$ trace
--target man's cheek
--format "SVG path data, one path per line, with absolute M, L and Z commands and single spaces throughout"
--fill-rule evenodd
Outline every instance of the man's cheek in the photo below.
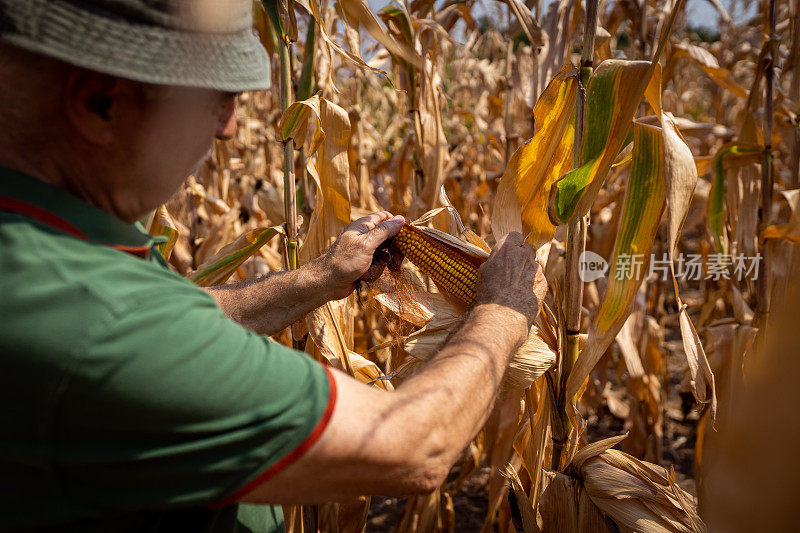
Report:
M 213 157 L 214 151 L 214 143 L 212 142 L 202 157 L 199 158 L 194 164 L 189 171 L 189 175 L 197 173 L 200 166 L 207 160 Z

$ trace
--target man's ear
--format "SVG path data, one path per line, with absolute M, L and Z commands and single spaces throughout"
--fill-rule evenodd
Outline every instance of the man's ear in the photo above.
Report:
M 115 128 L 113 122 L 115 107 L 119 107 L 121 94 L 119 90 L 120 80 L 114 77 L 80 68 L 74 68 L 67 77 L 64 89 L 64 105 L 67 116 L 75 129 L 89 142 L 96 145 L 107 145 L 113 141 Z

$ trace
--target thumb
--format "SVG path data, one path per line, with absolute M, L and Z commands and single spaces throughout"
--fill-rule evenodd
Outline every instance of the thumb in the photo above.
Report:
M 374 251 L 375 249 L 386 240 L 396 235 L 400 230 L 405 222 L 404 217 L 398 215 L 380 223 L 366 234 L 364 243 Z

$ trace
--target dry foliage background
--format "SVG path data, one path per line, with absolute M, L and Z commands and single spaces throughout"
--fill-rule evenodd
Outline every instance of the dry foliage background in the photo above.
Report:
M 800 101 L 800 10 L 797 0 L 760 3 L 751 20 L 737 26 L 717 0 L 718 30 L 698 33 L 689 26 L 682 2 L 608 0 L 599 2 L 592 58 L 597 80 L 613 64 L 622 66 L 604 100 L 594 100 L 590 81 L 583 165 L 595 134 L 593 118 L 601 107 L 621 124 L 602 149 L 607 165 L 591 181 L 596 190 L 579 199 L 589 215 L 586 248 L 611 261 L 627 248 L 660 257 L 697 253 L 702 280 L 655 275 L 616 285 L 607 277 L 584 284 L 578 336 L 567 340 L 569 301 L 579 294 L 566 278 L 576 262 L 566 257 L 568 224 L 552 225 L 554 180 L 573 169 L 576 93 L 587 27 L 586 5 L 574 0 L 555 0 L 544 9 L 539 1 L 416 0 L 390 5 L 374 15 L 364 1 L 254 2 L 256 30 L 273 58 L 273 89 L 239 97 L 237 137 L 222 144 L 154 220 L 153 231 L 177 231 L 169 262 L 179 272 L 207 284 L 251 278 L 287 268 L 294 229 L 283 225 L 296 202 L 300 264 L 323 251 L 350 220 L 382 208 L 412 219 L 438 208 L 421 222 L 485 248 L 507 230 L 518 228 L 538 247 L 552 291 L 529 342 L 517 357 L 489 422 L 463 455 L 447 482 L 431 496 L 402 499 L 379 498 L 287 510 L 287 523 L 295 531 L 367 530 L 426 531 L 584 531 L 704 531 L 707 507 L 720 504 L 706 484 L 717 429 L 726 435 L 736 420 L 734 406 L 745 394 L 751 365 L 771 358 L 762 348 L 772 332 L 786 331 L 774 322 L 800 263 L 800 200 L 798 116 Z M 314 357 L 389 391 L 433 353 L 464 312 L 411 265 L 403 266 L 409 286 L 400 291 L 386 278 L 348 299 L 325 306 L 275 340 L 307 351 Z M 758 280 L 717 275 L 720 256 L 762 256 Z M 662 42 L 657 68 L 649 63 L 601 63 L 607 59 L 652 60 Z M 763 477 L 730 476 L 742 485 L 765 482 Z M 652 75 L 661 77 L 654 89 L 635 86 Z M 570 341 L 582 355 L 566 367 Z M 727 524 L 726 530 L 744 529 L 745 520 Z M 626 134 L 635 117 L 633 150 Z M 574 412 L 569 400 L 576 391 L 580 397 Z M 296 194 L 284 195 L 288 176 Z M 584 219 L 576 206 L 572 225 Z M 293 99 L 305 101 L 281 112 Z M 614 305 L 606 294 L 622 295 Z

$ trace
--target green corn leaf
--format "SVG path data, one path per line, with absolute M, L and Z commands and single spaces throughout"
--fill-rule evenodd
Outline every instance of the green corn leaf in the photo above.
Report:
M 310 16 L 306 37 L 304 49 L 304 59 L 300 79 L 298 84 L 297 97 L 298 100 L 305 100 L 311 97 L 315 90 L 314 67 L 316 55 L 317 42 L 316 35 L 317 24 L 314 18 Z
M 220 249 L 217 253 L 202 265 L 198 269 L 189 279 L 199 286 L 211 286 L 223 284 L 241 265 L 246 260 L 253 255 L 263 246 L 269 242 L 275 235 L 284 234 L 284 230 L 279 226 L 265 228 L 257 228 L 242 235 L 233 242 Z
M 750 154 L 761 152 L 761 148 L 755 145 L 743 144 L 729 144 L 721 148 L 714 157 L 714 179 L 708 202 L 707 215 L 709 227 L 711 229 L 717 252 L 723 252 L 723 216 L 724 206 L 725 184 L 724 168 L 723 161 L 726 155 L 737 157 L 741 157 Z
M 312 116 L 314 120 L 311 126 L 313 129 L 313 135 L 308 153 L 313 154 L 317 149 L 325 138 L 326 134 L 321 122 L 321 101 L 319 97 L 315 95 L 305 100 L 293 103 L 285 112 L 280 125 L 280 130 L 283 140 L 294 139 L 297 146 L 301 146 L 305 144 L 307 135 L 309 130 L 309 120 Z
M 557 184 L 551 211 L 555 218 L 554 223 L 566 223 L 575 218 L 586 214 L 604 182 L 615 159 L 626 143 L 634 115 L 649 83 L 641 81 L 651 75 L 651 62 L 641 61 L 607 60 L 599 66 L 590 80 L 587 89 L 587 102 L 584 140 L 580 167 L 565 174 Z
M 574 397 L 589 373 L 614 339 L 629 316 L 635 295 L 641 283 L 647 275 L 649 258 L 662 214 L 666 206 L 664 154 L 661 128 L 635 122 L 633 160 L 616 241 L 608 273 L 609 283 L 596 317 L 591 327 L 585 349 L 581 353 L 568 379 L 566 397 Z

